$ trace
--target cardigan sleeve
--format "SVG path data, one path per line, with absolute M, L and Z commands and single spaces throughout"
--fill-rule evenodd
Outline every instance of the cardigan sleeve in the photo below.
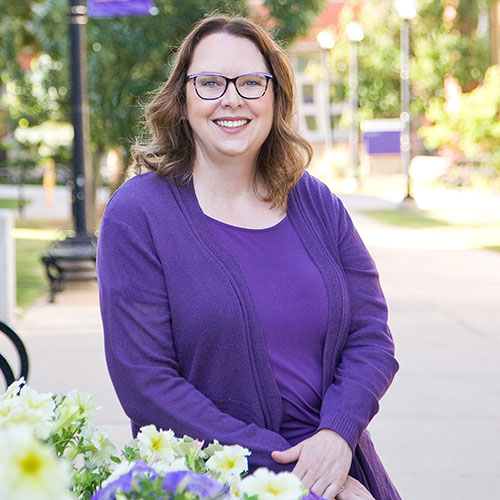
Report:
M 386 391 L 398 369 L 398 365 L 394 357 L 394 347 L 392 338 L 387 322 L 387 306 L 380 286 L 378 273 L 374 262 L 356 230 L 347 211 L 338 198 L 334 197 L 335 209 L 338 224 L 333 224 L 333 239 L 337 241 L 336 253 L 345 278 L 350 309 L 350 323 L 347 338 L 339 357 L 332 382 L 323 398 L 319 428 L 329 428 L 339 433 L 354 449 L 362 433 L 378 410 L 378 402 Z
M 153 424 L 162 429 L 172 428 L 177 435 L 181 436 L 185 434 L 208 443 L 215 439 L 224 444 L 239 444 L 248 448 L 252 453 L 249 462 L 252 469 L 262 465 L 276 471 L 289 470 L 290 466 L 278 465 L 271 457 L 272 450 L 285 450 L 291 445 L 279 434 L 252 423 L 245 423 L 218 409 L 215 404 L 179 374 L 172 334 L 172 324 L 167 289 L 161 266 L 153 245 L 144 240 L 145 231 L 140 228 L 140 234 L 125 222 L 113 220 L 105 216 L 101 224 L 97 262 L 101 312 L 104 330 L 106 358 L 111 379 L 124 411 L 138 427 Z

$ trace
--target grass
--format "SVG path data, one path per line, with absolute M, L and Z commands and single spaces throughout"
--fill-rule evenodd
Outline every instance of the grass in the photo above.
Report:
M 500 252 L 500 245 L 496 246 L 487 246 L 483 247 L 484 249 L 496 252 Z
M 41 254 L 46 248 L 51 243 L 45 240 L 16 239 L 16 262 L 17 284 L 17 306 L 22 309 L 26 309 L 39 297 L 48 291 L 48 281 L 45 275 L 44 269 L 40 259 Z
M 389 210 L 379 210 L 377 211 L 364 211 L 363 213 L 373 218 L 379 222 L 386 224 L 393 225 L 415 229 L 428 229 L 432 228 L 450 226 L 450 223 L 446 221 L 432 217 L 425 212 L 419 211 Z
M 480 248 L 491 251 L 500 252 L 500 222 L 495 220 L 471 219 L 456 217 L 453 219 L 445 217 L 441 218 L 439 213 L 430 212 L 418 210 L 413 211 L 395 210 L 382 210 L 378 211 L 364 211 L 363 213 L 383 224 L 436 233 L 447 236 L 456 241 L 462 241 L 468 248 Z
M 0 198 L 0 209 L 19 209 L 20 204 L 19 203 L 18 199 L 2 198 Z M 26 201 L 25 200 L 24 205 L 26 205 Z
M 16 250 L 16 274 L 17 306 L 23 310 L 27 309 L 34 301 L 48 291 L 49 285 L 43 265 L 40 259 L 43 252 L 56 239 L 60 238 L 71 225 L 71 221 L 61 220 L 47 220 L 43 219 L 31 220 L 17 219 L 14 231 Z

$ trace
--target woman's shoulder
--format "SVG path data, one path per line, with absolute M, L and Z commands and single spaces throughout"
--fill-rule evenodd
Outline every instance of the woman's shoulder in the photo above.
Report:
M 117 216 L 121 219 L 125 216 L 129 216 L 136 215 L 141 212 L 148 212 L 155 209 L 154 207 L 163 203 L 172 196 L 170 179 L 166 177 L 160 177 L 156 174 L 152 172 L 147 172 L 130 178 L 115 191 L 108 201 L 105 210 L 105 216 Z
M 293 195 L 299 199 L 302 204 L 311 205 L 317 208 L 320 205 L 329 211 L 333 208 L 338 209 L 341 202 L 337 195 L 332 192 L 329 186 L 307 171 L 305 171 L 301 177 L 293 190 Z

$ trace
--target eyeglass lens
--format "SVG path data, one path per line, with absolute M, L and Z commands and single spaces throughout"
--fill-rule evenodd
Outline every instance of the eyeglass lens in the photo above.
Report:
M 208 99 L 217 99 L 223 95 L 230 80 L 220 75 L 212 74 L 202 74 L 195 77 L 195 87 L 200 97 Z M 259 74 L 248 74 L 237 77 L 235 81 L 235 85 L 238 92 L 242 97 L 252 99 L 258 98 L 263 96 L 267 87 L 267 79 L 265 75 Z

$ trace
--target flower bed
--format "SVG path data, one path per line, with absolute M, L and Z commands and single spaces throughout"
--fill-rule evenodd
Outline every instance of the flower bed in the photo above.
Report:
M 95 426 L 94 420 L 97 410 L 91 395 L 74 391 L 66 395 L 40 394 L 24 384 L 23 380 L 13 383 L 0 398 L 0 499 L 17 500 L 198 500 L 214 499 L 273 500 L 299 500 L 307 495 L 309 500 L 317 499 L 317 496 L 304 490 L 299 479 L 290 473 L 283 472 L 278 474 L 263 468 L 247 475 L 249 450 L 238 445 L 224 446 L 215 441 L 207 446 L 187 436 L 178 439 L 171 430 L 159 430 L 153 425 L 143 427 L 135 438 L 118 451 L 103 429 Z

